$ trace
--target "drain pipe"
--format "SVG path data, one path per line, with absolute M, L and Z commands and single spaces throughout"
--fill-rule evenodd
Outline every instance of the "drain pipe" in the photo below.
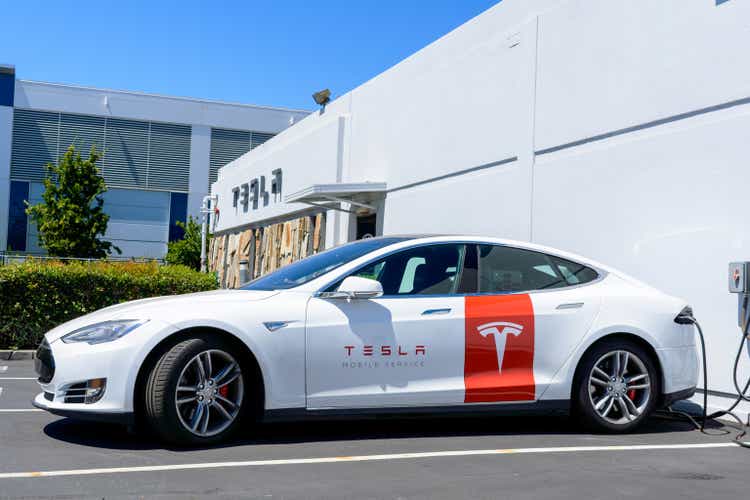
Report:
M 207 195 L 203 197 L 200 211 L 202 224 L 201 225 L 201 247 L 200 264 L 201 272 L 207 272 L 207 265 L 206 246 L 208 227 L 208 222 L 212 209 L 211 205 L 216 202 L 216 196 Z

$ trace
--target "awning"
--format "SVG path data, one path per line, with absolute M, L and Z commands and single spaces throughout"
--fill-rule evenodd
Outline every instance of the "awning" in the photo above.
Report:
M 343 202 L 359 208 L 375 210 L 375 206 L 371 204 L 373 200 L 381 197 L 386 191 L 386 183 L 366 182 L 358 183 L 314 184 L 285 197 L 285 203 L 303 203 L 314 206 L 347 212 L 351 212 L 340 207 Z

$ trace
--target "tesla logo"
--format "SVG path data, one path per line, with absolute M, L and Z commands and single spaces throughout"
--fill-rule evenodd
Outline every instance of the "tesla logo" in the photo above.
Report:
M 498 371 L 502 373 L 503 360 L 505 352 L 507 336 L 512 335 L 517 336 L 521 334 L 523 330 L 523 325 L 510 322 L 490 322 L 477 327 L 477 331 L 484 337 L 488 337 L 490 335 L 494 335 L 498 365 Z
M 467 296 L 465 300 L 465 353 L 464 370 L 465 402 L 470 403 L 509 401 L 533 401 L 536 393 L 533 368 L 534 364 L 535 326 L 533 305 L 529 294 Z

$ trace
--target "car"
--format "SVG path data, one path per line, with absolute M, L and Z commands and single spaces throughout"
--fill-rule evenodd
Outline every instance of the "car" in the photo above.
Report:
M 541 245 L 477 236 L 395 236 L 364 239 L 338 246 L 285 266 L 236 289 L 146 299 L 115 305 L 67 322 L 47 333 L 35 358 L 42 392 L 33 400 L 35 407 L 68 417 L 146 425 L 167 442 L 190 445 L 211 444 L 262 421 L 403 414 L 572 414 L 595 431 L 626 432 L 638 427 L 654 410 L 695 394 L 698 376 L 698 360 L 694 328 L 678 320 L 693 314 L 687 303 L 594 261 Z

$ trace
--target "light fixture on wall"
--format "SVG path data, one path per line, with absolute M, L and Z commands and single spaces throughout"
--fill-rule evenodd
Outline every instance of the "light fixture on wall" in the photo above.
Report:
M 330 101 L 331 93 L 330 89 L 324 89 L 313 94 L 312 96 L 315 102 L 321 107 L 321 111 L 325 111 L 325 107 Z

